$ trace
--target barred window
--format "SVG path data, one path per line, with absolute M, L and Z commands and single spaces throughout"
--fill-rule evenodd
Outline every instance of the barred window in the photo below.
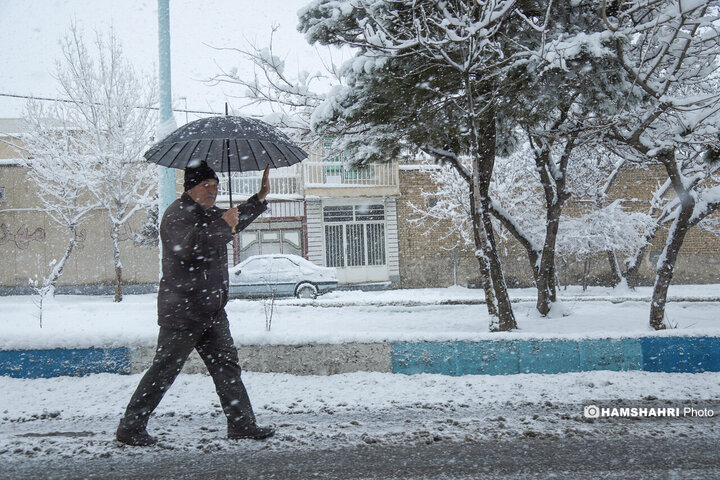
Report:
M 325 222 L 325 245 L 326 265 L 330 267 L 352 267 L 386 265 L 386 259 L 384 213 L 384 205 L 380 204 L 371 205 L 327 206 L 323 208 L 323 218 Z

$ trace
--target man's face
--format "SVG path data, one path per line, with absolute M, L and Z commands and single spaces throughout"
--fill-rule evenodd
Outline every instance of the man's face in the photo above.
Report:
M 214 179 L 207 179 L 187 191 L 190 197 L 205 208 L 211 208 L 215 203 L 218 192 L 218 181 Z

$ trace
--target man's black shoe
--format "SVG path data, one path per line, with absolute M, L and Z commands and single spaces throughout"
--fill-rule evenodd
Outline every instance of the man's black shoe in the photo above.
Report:
M 136 431 L 129 431 L 119 427 L 116 433 L 116 439 L 120 442 L 132 446 L 150 446 L 158 442 L 155 438 L 149 435 L 146 430 Z
M 245 427 L 233 427 L 228 429 L 228 438 L 232 440 L 245 439 L 250 439 L 261 440 L 273 436 L 275 433 L 275 429 L 271 427 L 261 427 L 256 424 Z

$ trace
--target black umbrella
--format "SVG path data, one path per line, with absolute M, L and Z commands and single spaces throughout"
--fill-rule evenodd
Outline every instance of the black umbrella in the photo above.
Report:
M 268 166 L 275 168 L 289 166 L 299 162 L 308 157 L 306 152 L 297 146 L 284 134 L 275 128 L 257 119 L 227 116 L 205 118 L 191 122 L 179 128 L 148 150 L 143 156 L 150 162 L 171 168 L 182 169 L 199 166 L 204 160 L 215 172 L 228 172 L 228 180 L 230 184 L 230 172 L 262 171 Z M 229 200 L 232 208 L 232 192 L 229 184 Z

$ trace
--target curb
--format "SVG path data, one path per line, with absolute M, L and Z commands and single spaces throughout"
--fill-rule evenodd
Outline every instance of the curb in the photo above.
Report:
M 9 376 L 15 378 L 45 378 L 63 376 L 82 376 L 95 373 L 108 373 L 127 374 L 131 372 L 130 352 L 129 348 L 92 348 L 88 349 L 63 349 L 41 350 L 0 351 L 0 376 Z
M 491 340 L 481 341 L 366 343 L 238 346 L 241 363 L 246 370 L 257 372 L 288 373 L 298 375 L 326 375 L 364 371 L 407 374 L 427 373 L 457 376 L 474 374 L 503 375 L 527 373 L 550 374 L 602 370 L 619 371 L 639 370 L 652 372 L 685 373 L 720 372 L 720 337 L 642 337 L 638 338 L 569 340 Z M 91 348 L 40 350 L 0 351 L 0 375 L 26 379 L 65 376 L 81 376 L 97 373 L 129 374 L 142 372 L 150 365 L 154 348 Z M 194 352 L 182 372 L 201 373 L 206 369 Z
M 285 306 L 304 307 L 337 308 L 347 306 L 379 307 L 396 306 L 407 307 L 457 305 L 484 305 L 487 301 L 483 298 L 463 298 L 434 301 L 412 300 L 375 300 L 371 301 L 355 300 L 351 301 L 327 299 L 308 300 L 280 299 L 281 304 Z M 558 300 L 562 303 L 599 301 L 616 304 L 630 302 L 643 302 L 647 303 L 652 301 L 652 297 L 629 297 L 583 296 L 558 296 Z M 689 302 L 696 303 L 709 303 L 720 302 L 720 297 L 700 296 L 695 297 L 689 296 L 670 296 L 666 299 L 667 303 Z M 537 301 L 537 297 L 523 296 L 510 298 L 510 303 L 533 303 Z
M 392 372 L 405 374 L 432 373 L 458 376 L 469 374 L 501 375 L 527 373 L 550 374 L 600 370 L 621 371 L 638 370 L 654 372 L 681 373 L 720 372 L 720 337 L 642 337 L 641 338 L 569 340 L 494 340 L 482 342 L 437 342 L 393 344 Z

